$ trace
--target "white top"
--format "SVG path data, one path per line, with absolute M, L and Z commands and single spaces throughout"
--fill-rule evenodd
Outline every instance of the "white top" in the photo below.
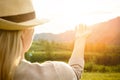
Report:
M 22 60 L 20 64 L 17 68 L 15 75 L 14 80 L 77 80 L 77 77 L 71 66 L 70 66 L 67 64 L 63 62 L 52 61 L 48 61 L 41 64 L 37 63 L 31 63 L 27 61 L 23 60 Z

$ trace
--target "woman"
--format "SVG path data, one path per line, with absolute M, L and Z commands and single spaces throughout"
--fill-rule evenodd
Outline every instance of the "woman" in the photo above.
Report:
M 74 49 L 68 64 L 62 62 L 52 61 L 48 61 L 44 63 L 41 64 L 37 63 L 31 63 L 23 59 L 24 53 L 27 52 L 30 47 L 31 44 L 34 31 L 34 26 L 48 22 L 45 20 L 39 20 L 35 19 L 35 15 L 34 10 L 32 6 L 32 4 L 30 0 L 4 0 L 0 1 L 0 46 L 0 80 L 79 80 L 80 77 L 84 67 L 84 49 L 86 37 L 88 36 L 89 32 L 86 32 L 86 28 L 82 24 L 81 28 L 79 24 L 76 32 L 76 39 Z

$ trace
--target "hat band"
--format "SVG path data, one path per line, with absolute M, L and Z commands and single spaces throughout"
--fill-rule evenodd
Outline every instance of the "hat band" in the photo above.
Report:
M 35 17 L 35 12 L 31 12 L 29 13 L 23 14 L 11 16 L 7 16 L 1 17 L 0 18 L 10 21 L 19 23 L 22 22 L 23 22 L 34 19 Z

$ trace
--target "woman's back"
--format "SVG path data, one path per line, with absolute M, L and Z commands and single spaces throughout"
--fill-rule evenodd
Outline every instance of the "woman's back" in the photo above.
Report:
M 70 66 L 65 63 L 61 62 L 52 61 L 48 61 L 41 64 L 37 63 L 31 63 L 27 61 L 23 60 L 22 60 L 16 71 L 14 78 L 14 80 L 77 80 L 76 76 L 74 72 Z

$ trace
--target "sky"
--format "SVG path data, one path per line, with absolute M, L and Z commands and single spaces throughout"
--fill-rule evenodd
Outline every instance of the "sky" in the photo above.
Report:
M 33 1 L 33 5 L 36 12 L 36 15 L 38 19 L 42 19 L 44 18 L 49 20 L 49 22 L 43 25 L 40 25 L 35 28 L 35 33 L 52 33 L 56 34 L 67 31 L 68 30 L 73 30 L 77 24 L 79 24 L 83 23 L 87 25 L 92 25 L 101 22 L 106 21 L 110 19 L 114 18 L 118 16 L 120 16 L 120 0 L 31 0 Z

